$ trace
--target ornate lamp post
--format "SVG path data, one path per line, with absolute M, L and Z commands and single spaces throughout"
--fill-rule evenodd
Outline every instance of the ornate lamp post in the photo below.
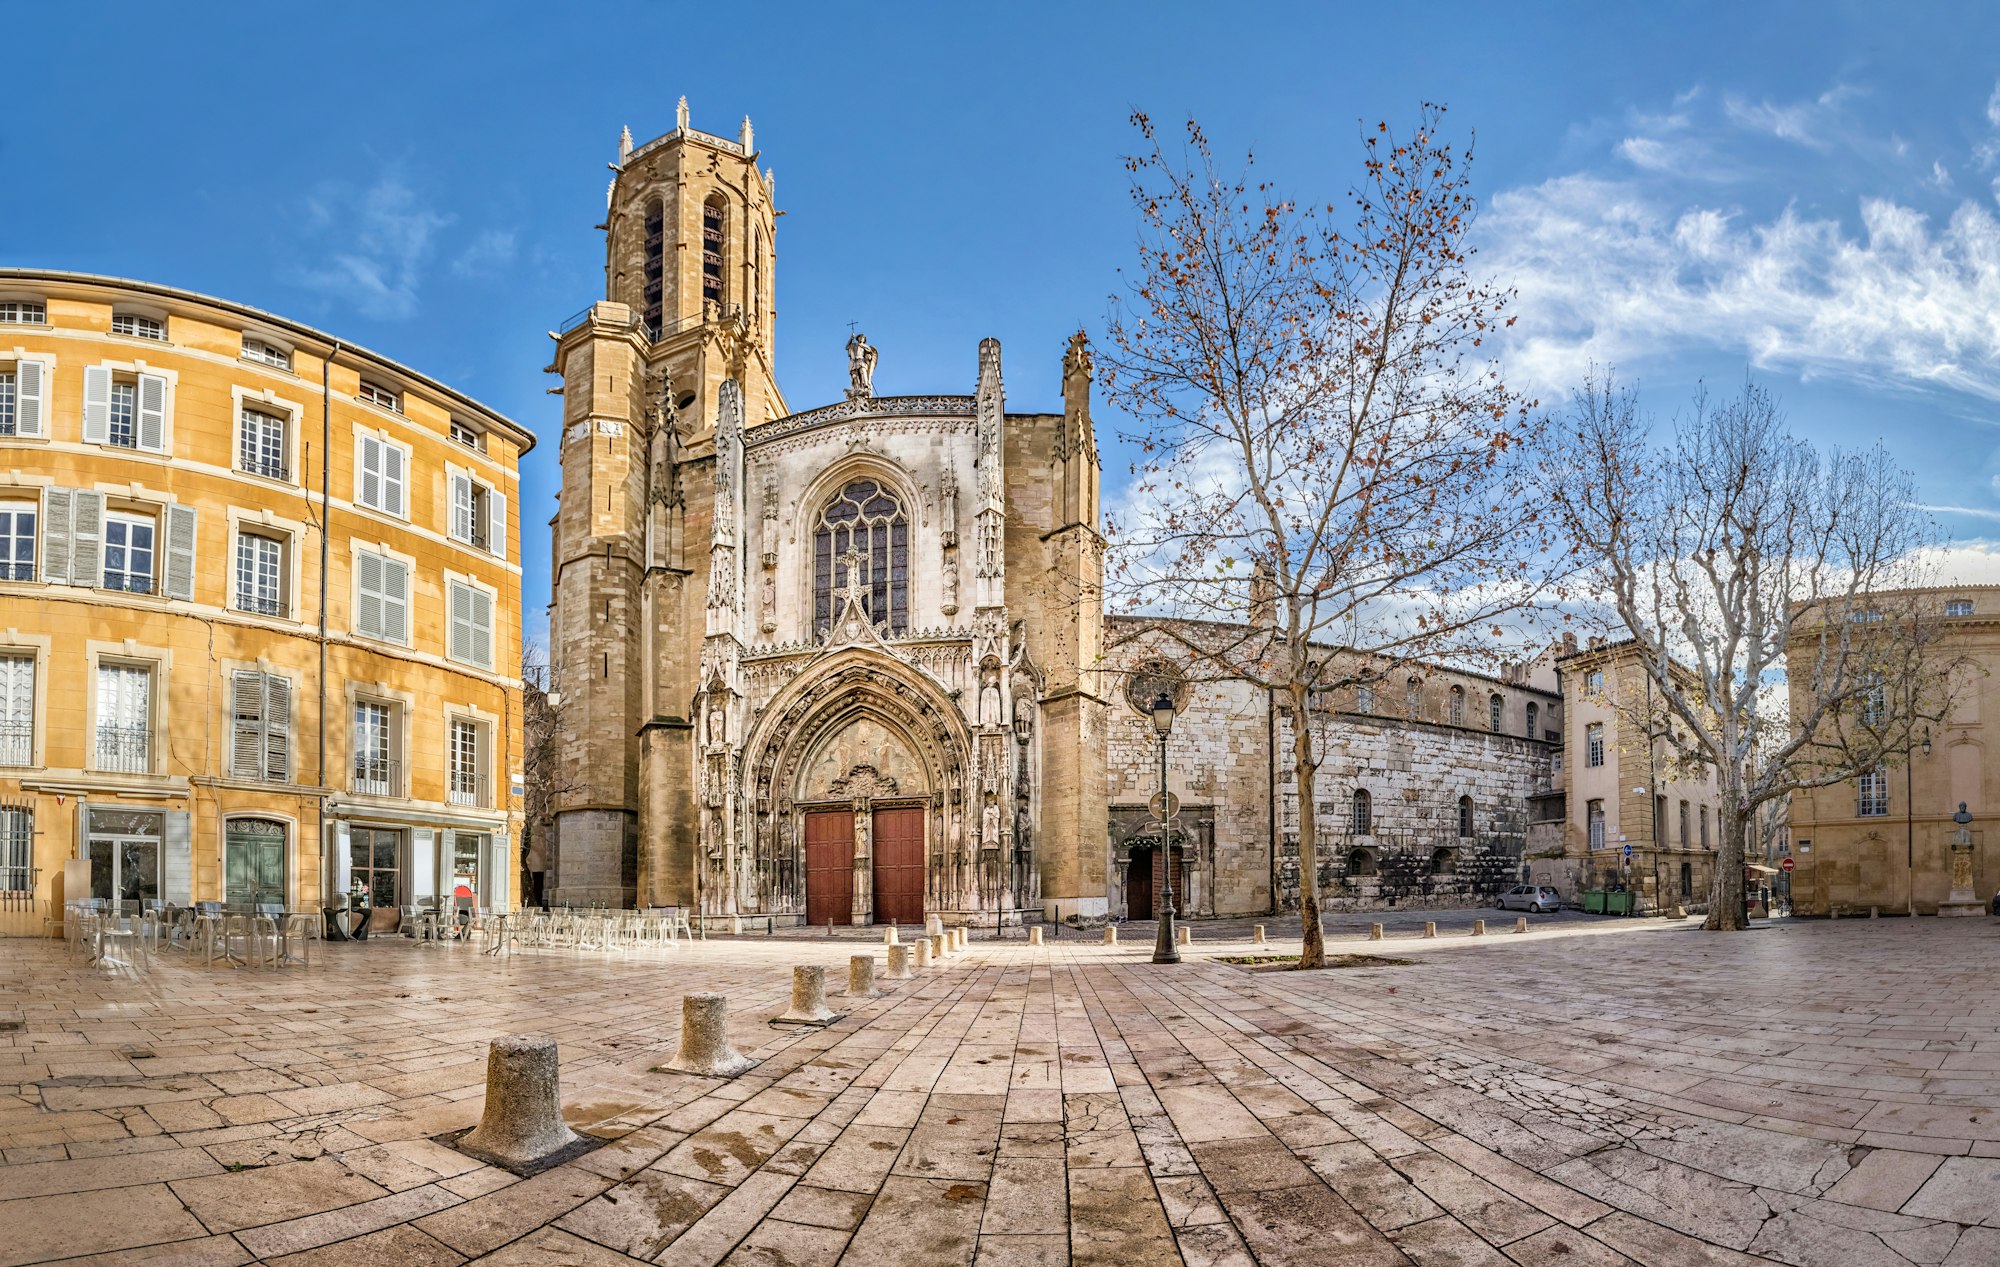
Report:
M 1163 690 L 1152 705 L 1151 714 L 1158 741 L 1161 848 L 1165 878 L 1162 911 L 1159 918 L 1153 962 L 1157 964 L 1180 963 L 1175 934 L 1173 871 L 1169 828 L 1171 807 L 1167 783 L 1167 743 L 1176 711 L 1172 694 Z

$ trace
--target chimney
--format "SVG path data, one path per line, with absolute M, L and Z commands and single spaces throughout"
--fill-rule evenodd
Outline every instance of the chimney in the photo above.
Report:
M 1260 560 L 1255 564 L 1250 584 L 1249 618 L 1251 626 L 1259 628 L 1275 628 L 1277 623 L 1276 606 L 1276 585 L 1272 570 L 1268 562 Z
M 1577 652 L 1578 646 L 1576 636 L 1573 631 L 1564 631 L 1561 641 L 1563 655 L 1573 655 Z
M 1588 647 L 1592 650 L 1599 650 L 1603 648 L 1605 644 L 1605 638 L 1601 635 L 1593 635 L 1588 640 Z

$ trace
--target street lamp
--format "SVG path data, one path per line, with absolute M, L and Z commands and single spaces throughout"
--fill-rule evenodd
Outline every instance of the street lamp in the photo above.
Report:
M 1175 934 L 1173 873 L 1169 829 L 1171 807 L 1167 783 L 1167 741 L 1172 728 L 1176 709 L 1171 693 L 1163 690 L 1152 705 L 1151 715 L 1158 742 L 1161 853 L 1165 878 L 1163 899 L 1164 905 L 1158 921 L 1155 950 L 1152 961 L 1157 964 L 1180 963 Z

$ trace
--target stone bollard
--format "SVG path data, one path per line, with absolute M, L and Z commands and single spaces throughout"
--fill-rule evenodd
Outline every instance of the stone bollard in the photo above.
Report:
M 1264 944 L 1266 941 L 1265 926 L 1261 924 L 1253 925 L 1252 938 L 1253 944 Z
M 542 1035 L 511 1035 L 492 1039 L 489 1049 L 485 1102 L 480 1125 L 459 1139 L 460 1149 L 511 1169 L 531 1166 L 581 1141 L 567 1126 L 561 1114 L 557 1040 Z
M 729 918 L 728 930 L 731 935 L 740 935 L 743 930 L 741 916 L 732 914 Z
M 897 925 L 891 924 L 885 929 L 884 942 L 885 946 L 895 946 L 899 944 L 899 934 Z
M 826 1005 L 825 967 L 817 965 L 798 965 L 794 967 L 791 1008 L 773 1020 L 790 1024 L 823 1025 L 841 1018 Z
M 1038 925 L 1029 926 L 1028 933 L 1028 942 L 1030 946 L 1039 946 L 1043 944 L 1042 935 L 1042 928 Z
M 925 918 L 925 932 L 927 936 L 942 933 L 943 929 L 941 917 L 936 915 L 932 915 Z
M 752 1067 L 756 1062 L 735 1051 L 727 1036 L 727 997 L 719 993 L 696 993 L 683 996 L 683 1013 L 681 1047 L 677 1056 L 665 1067 L 674 1071 L 711 1077 L 732 1077 Z
M 1191 928 L 1185 924 L 1178 924 L 1176 928 L 1176 940 L 1178 945 L 1191 945 Z
M 1371 923 L 1368 939 L 1374 941 L 1378 941 L 1383 940 L 1384 934 L 1384 926 L 1380 923 Z
M 874 998 L 877 993 L 874 986 L 875 972 L 875 961 L 872 955 L 855 955 L 850 957 L 849 983 L 847 991 L 848 997 L 865 998 Z
M 1118 940 L 1116 925 L 1107 925 L 1104 930 L 1103 941 L 1105 945 L 1118 945 Z
M 951 950 L 949 940 L 944 934 L 940 933 L 930 937 L 934 961 L 941 963 L 950 956 Z
M 1879 918 L 1880 912 L 1879 906 L 1870 906 L 1869 919 L 1875 919 Z
M 1517 933 L 1527 933 L 1529 930 L 1529 924 L 1526 916 L 1517 916 L 1514 931 Z
M 1426 938 L 1436 938 L 1437 934 L 1437 927 L 1435 921 L 1427 921 L 1425 925 L 1423 936 Z
M 884 975 L 886 979 L 899 980 L 909 979 L 912 974 L 910 969 L 912 954 L 912 946 L 899 943 L 888 948 L 887 968 Z
M 1471 933 L 1472 936 L 1482 936 L 1486 934 L 1486 925 L 1484 919 L 1478 919 L 1473 922 Z
M 931 941 L 927 938 L 920 937 L 913 944 L 915 955 L 914 963 L 916 968 L 922 969 L 931 967 L 933 962 L 933 949 Z

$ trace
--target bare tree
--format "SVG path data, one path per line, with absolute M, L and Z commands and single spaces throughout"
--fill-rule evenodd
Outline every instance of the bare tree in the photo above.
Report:
M 1425 106 L 1408 140 L 1380 125 L 1363 133 L 1363 176 L 1350 191 L 1347 224 L 1335 226 L 1336 206 L 1302 207 L 1244 176 L 1224 178 L 1198 125 L 1188 123 L 1186 145 L 1169 154 L 1146 115 L 1133 116 L 1147 151 L 1128 160 L 1140 226 L 1137 263 L 1111 313 L 1106 377 L 1111 399 L 1140 421 L 1134 515 L 1107 524 L 1117 552 L 1106 583 L 1130 606 L 1190 618 L 1176 626 L 1195 670 L 1276 690 L 1286 712 L 1298 805 L 1303 968 L 1323 965 L 1314 785 L 1323 750 L 1314 733 L 1336 692 L 1418 658 L 1491 659 L 1499 620 L 1523 607 L 1565 570 L 1534 498 L 1541 419 L 1485 358 L 1484 342 L 1507 323 L 1508 293 L 1471 276 L 1469 155 L 1438 139 L 1442 107 Z
M 547 649 L 536 641 L 523 646 L 523 808 L 528 840 L 520 852 L 521 864 L 520 888 L 524 901 L 529 892 L 528 878 L 536 861 L 547 862 L 556 807 L 577 788 L 563 776 L 561 756 L 565 735 L 561 697 L 551 690 L 552 678 Z
M 1941 654 L 1939 596 L 1926 591 L 1935 528 L 1917 507 L 1913 480 L 1880 449 L 1823 454 L 1788 433 L 1784 413 L 1769 392 L 1752 382 L 1726 402 L 1702 392 L 1660 445 L 1633 392 L 1595 376 L 1577 392 L 1565 423 L 1572 476 L 1557 490 L 1569 528 L 1592 562 L 1599 593 L 1632 639 L 1668 724 L 1658 730 L 1685 765 L 1715 770 L 1720 796 L 1721 833 L 1706 928 L 1739 929 L 1747 925 L 1744 896 L 1745 847 L 1760 810 L 1796 791 L 1855 778 L 1907 754 L 1916 726 L 1947 712 L 1955 669 Z

